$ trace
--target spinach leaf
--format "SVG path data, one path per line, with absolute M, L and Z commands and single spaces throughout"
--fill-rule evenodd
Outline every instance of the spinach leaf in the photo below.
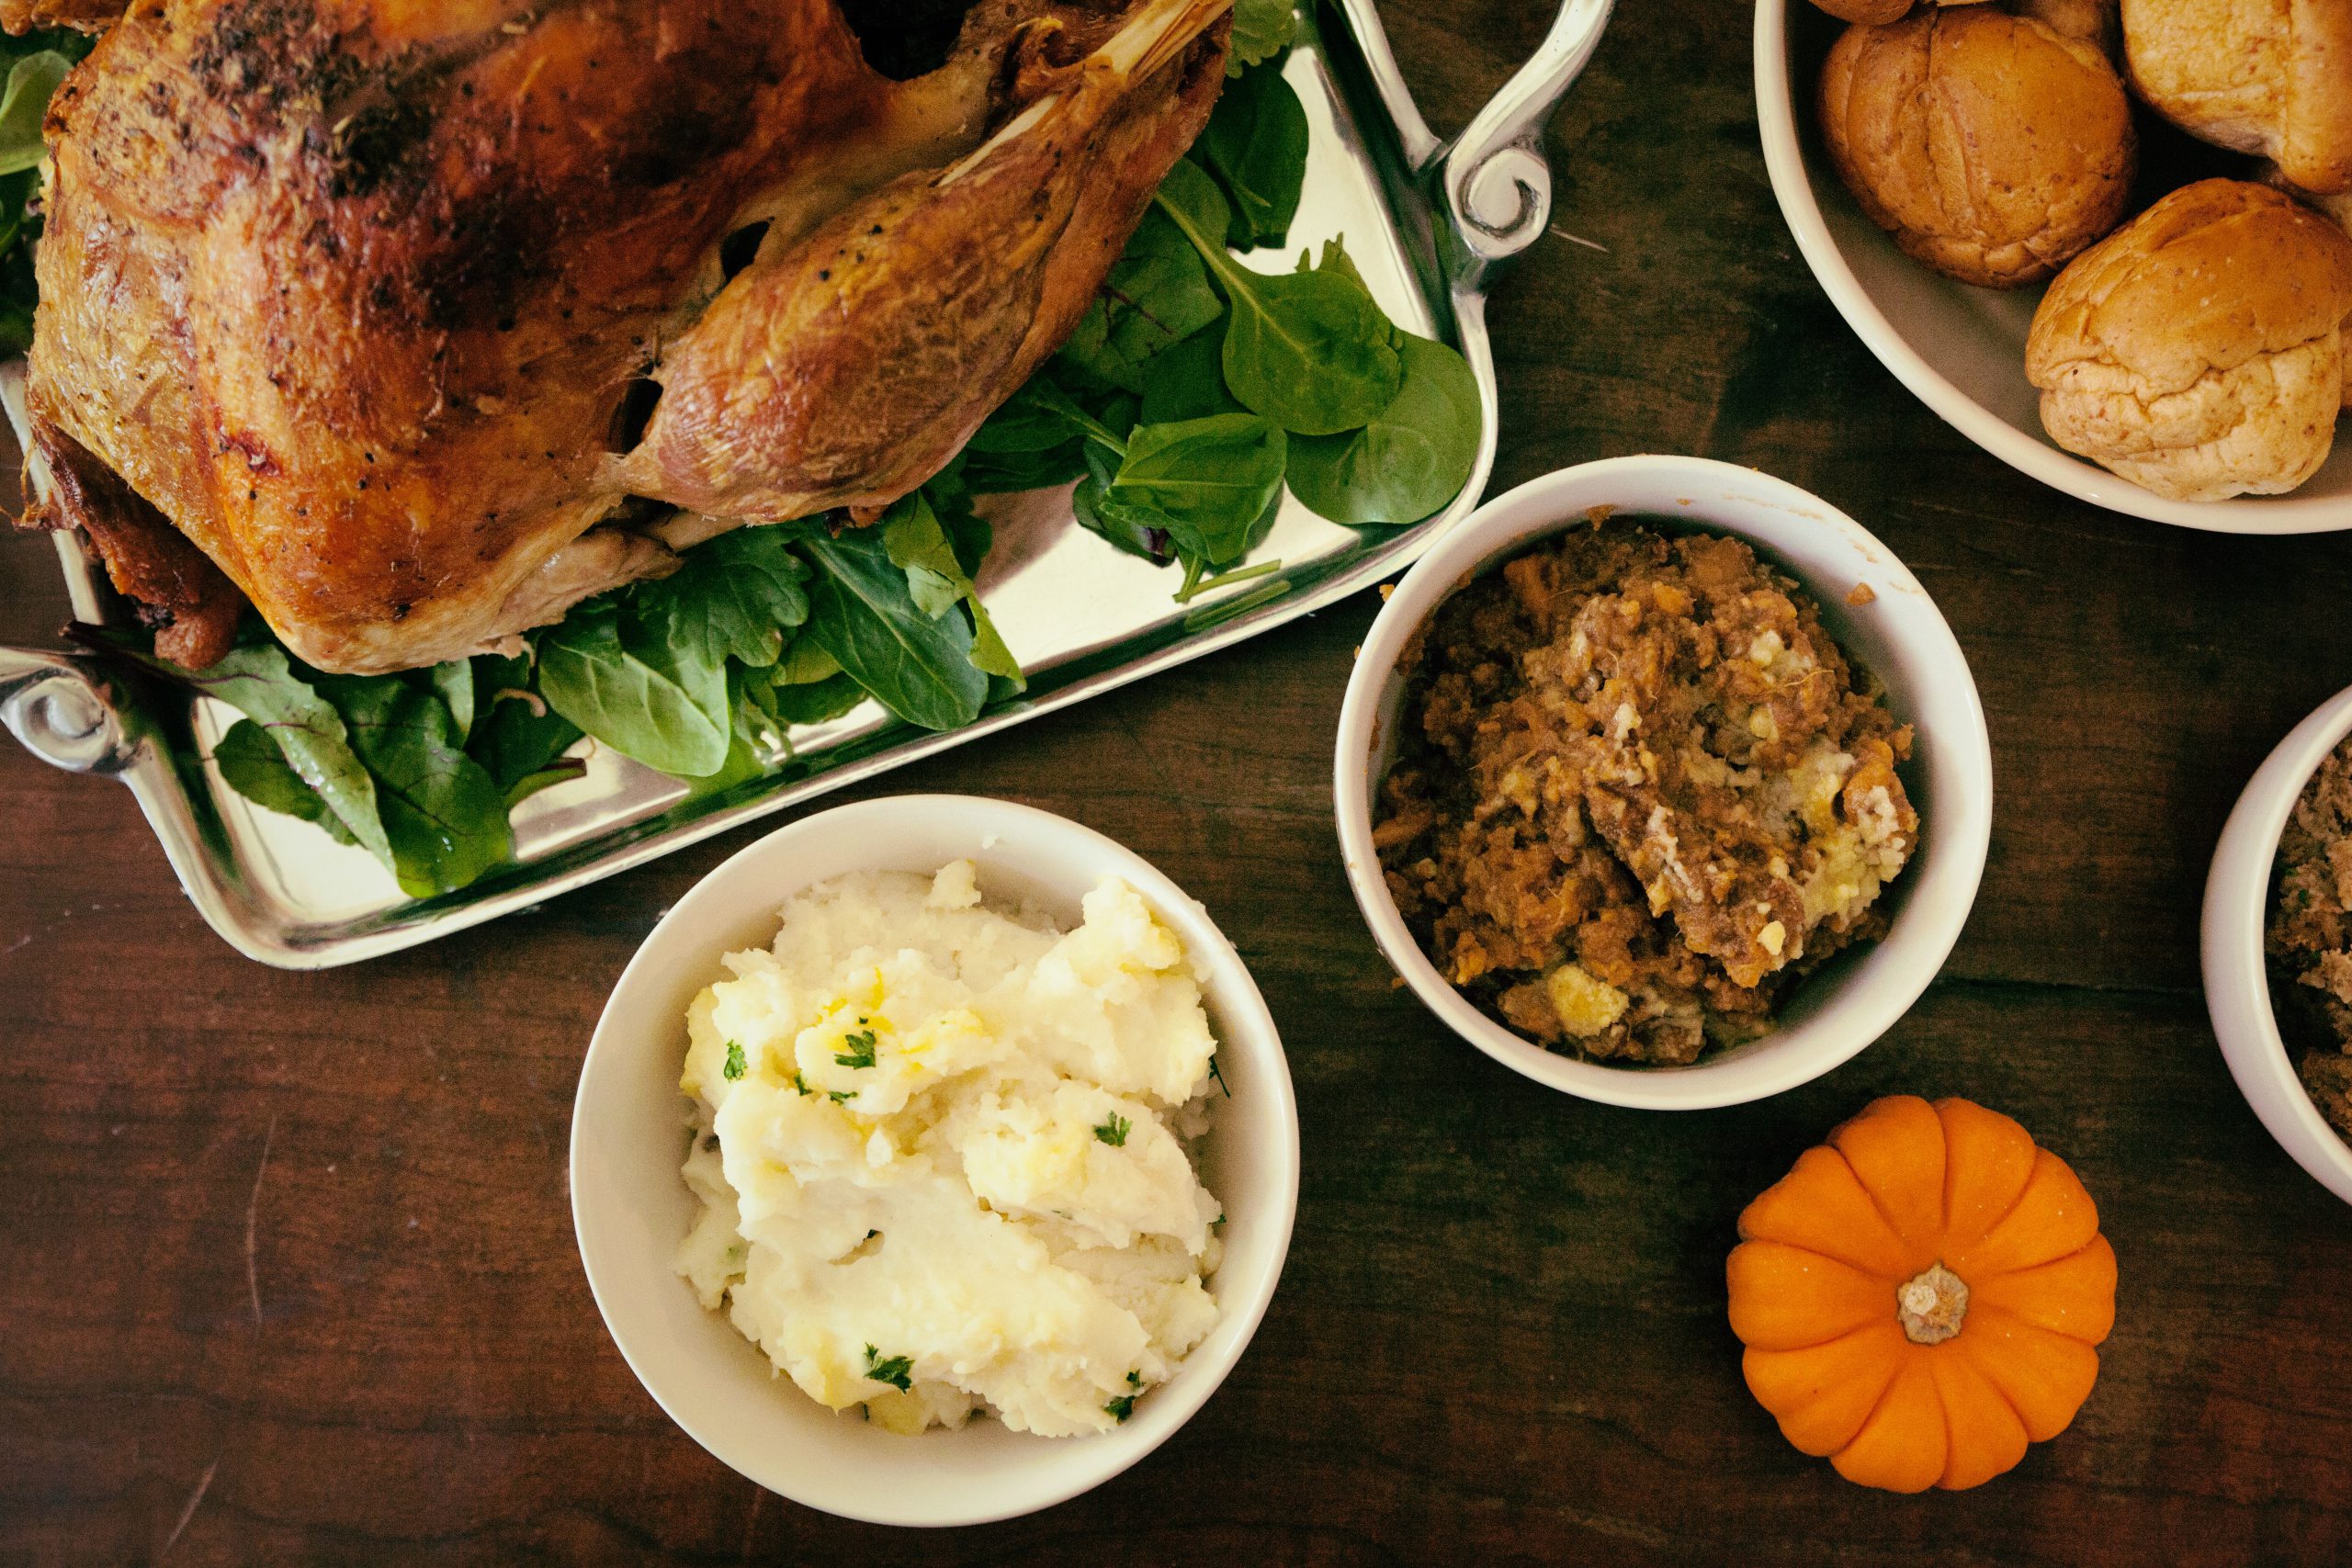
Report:
M 241 718 L 217 741 L 211 756 L 224 782 L 240 795 L 265 808 L 311 822 L 343 844 L 356 844 L 356 840 L 322 796 L 295 773 L 268 735 L 251 719 Z
M 1188 160 L 1179 162 L 1154 198 L 1182 230 L 1223 288 L 1232 313 L 1222 349 L 1226 381 L 1241 403 L 1294 434 L 1334 434 L 1365 425 L 1393 400 L 1401 380 L 1400 358 L 1391 341 L 1393 328 L 1351 267 L 1330 265 L 1286 274 L 1260 275 L 1234 262 L 1223 244 L 1231 209 L 1212 177 Z
M 562 623 L 539 635 L 537 688 L 550 706 L 585 733 L 655 770 L 681 777 L 698 777 L 717 772 L 726 761 L 731 726 L 723 670 L 693 663 L 659 669 L 623 642 L 620 607 L 609 595 L 576 605 Z
M 767 673 L 771 683 L 777 686 L 814 683 L 827 680 L 841 672 L 839 662 L 806 635 L 794 639 L 778 661 Z
M 1197 145 L 1198 155 L 1219 184 L 1232 207 L 1227 240 L 1235 250 L 1283 244 L 1300 203 L 1308 152 L 1309 128 L 1300 97 L 1277 70 L 1250 70 L 1226 88 Z
M 465 887 L 492 867 L 511 859 L 514 843 L 505 795 L 459 745 L 448 709 L 439 697 L 396 677 L 322 677 L 321 691 L 343 712 L 354 749 L 378 783 L 382 821 L 392 850 L 394 874 L 404 893 L 421 898 Z
M 1246 69 L 1270 61 L 1293 43 L 1298 30 L 1298 20 L 1293 0 L 1236 0 L 1231 45 L 1227 68 L 1228 76 L 1244 78 L 1262 73 Z
M 8 71 L 5 88 L 0 90 L 0 174 L 11 174 L 36 167 L 46 154 L 42 126 L 48 101 L 74 62 L 63 54 L 50 49 L 17 58 Z
M 1156 209 L 1149 209 L 1059 355 L 1105 384 L 1138 394 L 1145 389 L 1145 369 L 1157 355 L 1226 313 L 1200 257 L 1178 225 Z
M 1282 493 L 1287 441 L 1283 430 L 1263 417 L 1246 413 L 1227 413 L 1173 423 L 1137 425 L 1108 494 L 1114 502 L 1160 517 L 1179 551 L 1214 567 L 1238 559 L 1248 549 L 1252 530 Z
M 1155 360 L 1141 401 L 1140 419 L 1145 423 L 1163 423 L 1206 417 L 1213 414 L 1244 412 L 1225 383 L 1222 363 L 1223 333 L 1213 328 L 1195 333 Z
M 980 670 L 1026 686 L 1020 668 L 994 626 L 925 492 L 919 490 L 894 505 L 879 525 L 888 558 L 905 571 L 910 597 L 917 607 L 934 618 L 951 612 L 959 601 L 970 609 L 974 629 L 971 660 Z
M 425 673 L 428 683 L 448 707 L 458 740 L 461 744 L 468 740 L 476 715 L 476 686 L 471 659 L 462 658 L 431 667 Z
M 1110 489 L 1119 466 L 1118 457 L 1090 443 L 1084 456 L 1090 470 L 1073 492 L 1073 513 L 1077 523 L 1123 551 L 1164 565 L 1174 553 L 1165 519 L 1145 509 L 1132 507 L 1113 497 Z
M 848 674 L 838 672 L 819 682 L 789 685 L 778 684 L 769 689 L 763 709 L 782 726 L 807 725 L 825 722 L 849 712 L 866 699 L 866 694 Z
M 805 634 L 832 657 L 855 682 L 903 721 L 935 731 L 956 728 L 978 716 L 988 694 L 988 676 L 973 661 L 974 632 L 962 615 L 928 616 L 912 603 L 904 570 L 892 562 L 876 529 L 854 529 L 836 536 L 813 536 L 803 545 L 818 572 L 809 584 L 811 609 Z
M 808 569 L 788 550 L 784 534 L 772 527 L 750 526 L 734 529 L 685 551 L 679 569 L 668 578 L 639 583 L 629 593 L 629 610 L 650 643 L 671 650 L 671 660 L 649 662 L 718 670 L 729 657 L 756 669 L 773 664 L 782 651 L 786 632 L 803 624 L 809 609 L 803 583 Z
M 476 661 L 479 685 L 490 705 L 479 717 L 465 743 L 469 755 L 487 771 L 512 807 L 544 789 L 584 775 L 586 760 L 563 755 L 582 733 L 531 690 L 532 666 L 526 659 L 482 656 Z
M 355 748 L 342 715 L 319 691 L 295 674 L 284 650 L 273 642 L 240 647 L 203 671 L 191 671 L 151 654 L 130 653 L 135 661 L 233 707 L 257 725 L 276 745 L 292 773 L 321 799 L 346 833 L 389 868 L 394 864 L 375 785 Z
M 1404 375 L 1398 394 L 1385 410 L 1363 429 L 1337 434 L 1296 437 L 1289 446 L 1288 482 L 1302 502 L 1326 518 L 1346 525 L 1416 523 L 1442 509 L 1459 494 L 1475 464 L 1483 427 L 1477 381 L 1462 355 L 1447 345 L 1405 334 L 1400 343 Z

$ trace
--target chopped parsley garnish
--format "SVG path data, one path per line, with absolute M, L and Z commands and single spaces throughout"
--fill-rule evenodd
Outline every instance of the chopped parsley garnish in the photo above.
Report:
M 911 1357 L 900 1356 L 882 1359 L 875 1346 L 869 1344 L 865 1347 L 865 1376 L 871 1380 L 891 1385 L 902 1392 L 910 1391 L 910 1385 Z
M 727 1046 L 726 1057 L 722 1069 L 723 1077 L 729 1081 L 740 1080 L 745 1077 L 748 1070 L 746 1056 L 743 1048 L 739 1042 L 729 1041 Z
M 828 1098 L 836 1104 L 843 1103 L 855 1096 L 858 1091 L 854 1090 L 828 1090 Z
M 796 1069 L 792 1075 L 791 1081 L 797 1092 L 803 1097 L 812 1097 L 814 1093 L 807 1085 L 801 1073 Z
M 1132 1125 L 1129 1120 L 1114 1112 L 1105 1122 L 1095 1126 L 1092 1131 L 1098 1141 L 1114 1147 L 1123 1147 Z
M 1231 1098 L 1231 1091 L 1222 1076 L 1221 1068 L 1213 1055 L 1207 1065 L 1210 1076 L 1227 1098 Z
M 852 1049 L 835 1055 L 834 1059 L 838 1065 L 852 1068 L 872 1068 L 876 1064 L 876 1035 L 870 1029 L 844 1035 L 842 1043 Z
M 1113 1398 L 1104 1404 L 1103 1410 L 1120 1423 L 1124 1423 L 1130 1416 L 1138 1394 L 1132 1392 Z M 1141 1390 L 1139 1372 L 1131 1371 L 1126 1378 L 1131 1389 Z

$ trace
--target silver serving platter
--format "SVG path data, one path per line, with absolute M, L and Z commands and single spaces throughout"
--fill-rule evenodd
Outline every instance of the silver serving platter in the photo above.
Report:
M 1478 502 L 1493 468 L 1498 408 L 1484 301 L 1489 270 L 1532 245 L 1548 225 L 1551 184 L 1541 140 L 1544 124 L 1599 43 L 1612 0 L 1565 0 L 1541 49 L 1453 142 L 1436 137 L 1411 100 L 1371 0 L 1309 0 L 1285 73 L 1308 110 L 1312 141 L 1306 193 L 1286 249 L 1243 258 L 1262 269 L 1287 269 L 1301 248 L 1340 234 L 1379 303 L 1405 328 L 1451 341 L 1465 355 L 1480 386 L 1485 427 L 1472 479 L 1448 510 L 1415 526 L 1351 529 L 1328 523 L 1290 500 L 1256 559 L 1281 558 L 1282 573 L 1176 605 L 1177 573 L 1120 553 L 1075 525 L 1067 491 L 1001 498 L 993 509 L 997 545 L 978 583 L 994 619 L 1029 675 L 1026 694 L 953 733 L 913 731 L 868 704 L 835 721 L 794 732 L 791 756 L 776 773 L 717 792 L 698 792 L 582 741 L 586 777 L 533 797 L 515 813 L 516 860 L 456 894 L 412 900 L 365 851 L 338 845 L 312 826 L 255 807 L 223 785 L 208 757 L 234 714 L 214 702 L 122 677 L 91 656 L 0 649 L 0 719 L 37 756 L 67 770 L 115 775 L 131 788 L 187 894 L 210 925 L 241 953 L 282 968 L 333 967 L 412 946 L 513 912 L 836 788 L 1143 678 L 1277 626 L 1399 571 Z M 74 615 L 94 624 L 128 624 L 128 615 L 77 538 L 57 536 Z M 1258 600 L 1268 580 L 1288 584 L 1279 598 Z

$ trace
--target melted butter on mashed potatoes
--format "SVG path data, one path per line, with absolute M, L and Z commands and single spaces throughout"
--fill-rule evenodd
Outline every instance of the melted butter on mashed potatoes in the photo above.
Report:
M 708 987 L 692 1004 L 682 1090 L 695 1101 L 696 1131 L 683 1173 L 706 1207 L 681 1249 L 678 1270 L 809 1396 L 836 1410 L 862 1404 L 874 1422 L 910 1434 L 990 1409 L 1011 1428 L 1058 1437 L 1108 1430 L 1209 1331 L 1219 1309 L 1202 1281 L 1217 1267 L 1219 1203 L 1199 1183 L 1183 1142 L 1202 1131 L 1214 1043 L 1182 944 L 1125 882 L 1108 878 L 1086 897 L 1077 930 L 983 906 L 968 860 L 935 874 L 856 874 L 815 886 L 786 903 L 774 947 L 727 955 L 731 978 Z

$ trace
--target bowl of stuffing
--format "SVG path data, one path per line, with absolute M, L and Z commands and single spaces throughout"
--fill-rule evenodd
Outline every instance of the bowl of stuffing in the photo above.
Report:
M 2201 919 L 2201 963 L 2210 1017 L 2228 1066 L 2243 1094 L 2276 1141 L 2309 1173 L 2346 1202 L 2352 1198 L 2352 688 L 2324 704 L 2283 739 L 2251 778 L 2224 827 L 2209 875 Z
M 1401 580 L 1368 633 L 1343 701 L 1334 772 L 1339 835 L 1351 887 L 1379 947 L 1407 983 L 1457 1033 L 1513 1069 L 1577 1096 L 1631 1107 L 1695 1109 L 1758 1100 L 1828 1072 L 1879 1037 L 1923 991 L 1951 952 L 1973 901 L 1988 847 L 1993 779 L 1985 719 L 1965 658 L 1924 587 L 1880 541 L 1823 501 L 1770 476 L 1704 459 L 1645 455 L 1557 471 L 1486 503 Z
M 1064 1501 L 1139 1461 L 1202 1407 L 1240 1358 L 1274 1293 L 1296 1208 L 1300 1147 L 1293 1087 L 1275 1027 L 1242 959 L 1199 905 L 1140 856 L 1080 824 L 1012 802 L 940 795 L 866 800 L 798 819 L 718 865 L 661 919 L 615 987 L 584 1060 L 571 1139 L 571 1185 L 582 1258 L 600 1312 L 628 1365 L 661 1406 L 708 1451 L 757 1483 L 815 1508 L 875 1523 L 942 1527 L 1005 1518 Z

